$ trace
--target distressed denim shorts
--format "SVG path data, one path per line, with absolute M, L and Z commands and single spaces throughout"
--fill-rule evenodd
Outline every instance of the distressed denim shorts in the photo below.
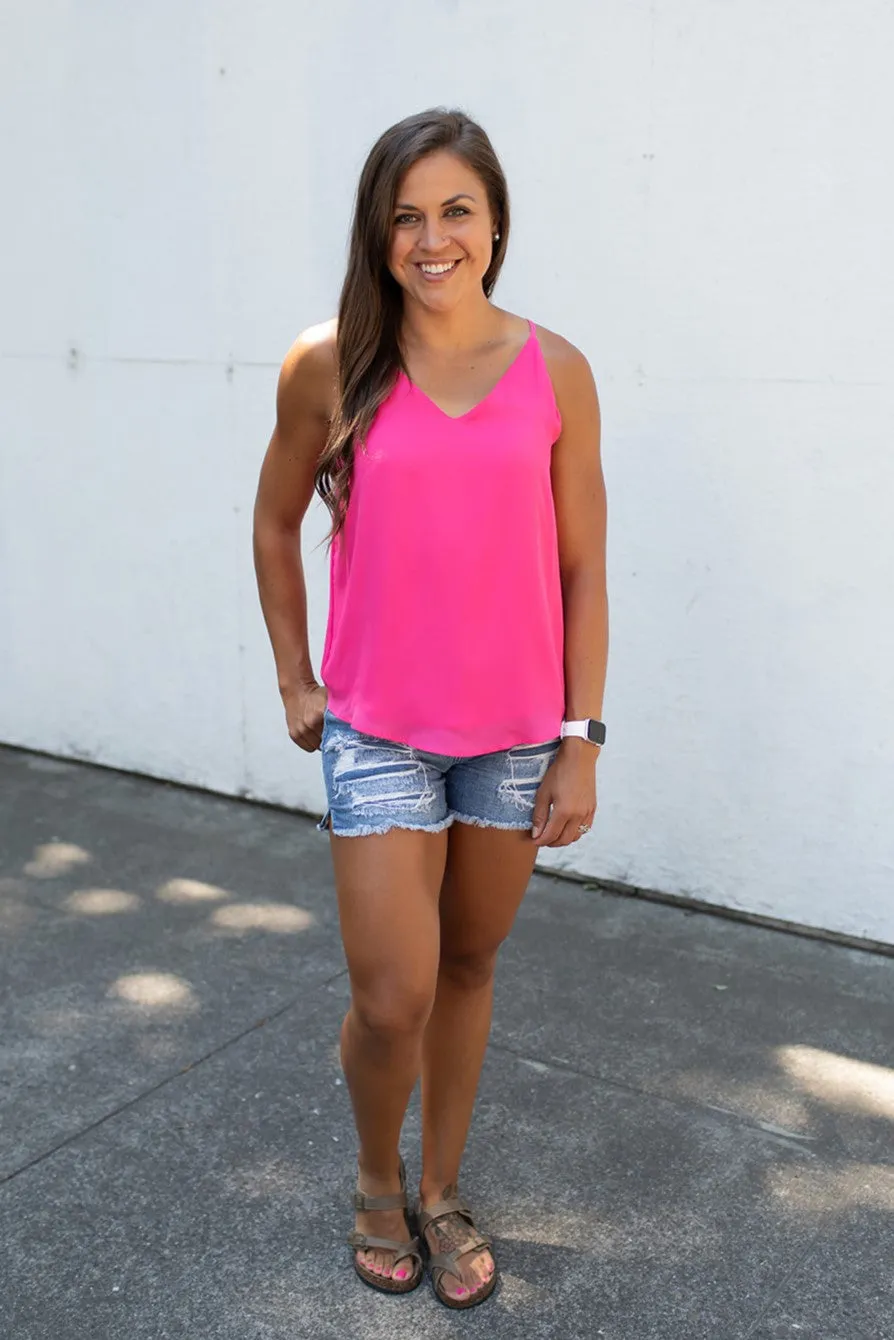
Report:
M 331 815 L 333 834 L 340 836 L 358 836 L 383 833 L 394 827 L 431 832 L 441 831 L 457 820 L 480 826 L 517 830 L 532 829 L 534 798 L 545 773 L 559 751 L 560 737 L 538 744 L 527 744 L 476 756 L 456 757 L 433 753 L 357 731 L 348 723 L 334 716 L 326 707 L 320 751 L 329 809 L 316 826 L 319 831 L 327 831 Z

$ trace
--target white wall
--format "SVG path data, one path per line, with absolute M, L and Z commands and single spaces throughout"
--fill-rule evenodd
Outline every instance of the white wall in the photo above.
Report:
M 542 863 L 894 943 L 894 721 L 892 317 L 890 141 L 894 12 L 879 0 L 680 0 L 660 7 L 642 0 L 414 0 L 188 5 L 161 0 L 150 6 L 30 0 L 5 16 L 0 68 L 4 137 L 0 323 L 2 428 L 0 637 L 3 643 L 0 739 L 323 813 L 320 764 L 286 739 L 250 562 L 250 514 L 258 467 L 271 428 L 277 367 L 296 332 L 335 313 L 355 179 L 369 145 L 384 126 L 429 104 L 459 104 L 485 124 L 508 170 L 514 213 L 510 257 L 494 299 L 572 338 L 592 360 L 603 407 L 612 630 L 598 821 L 582 843 L 543 855 Z M 305 537 L 314 661 L 319 674 L 327 601 L 323 506 L 315 502 Z

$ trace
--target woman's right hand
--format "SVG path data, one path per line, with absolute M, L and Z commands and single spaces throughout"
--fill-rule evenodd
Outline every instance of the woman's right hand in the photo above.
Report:
M 298 746 L 308 752 L 313 752 L 320 749 L 322 737 L 324 714 L 328 699 L 328 689 L 324 686 L 313 682 L 282 693 L 289 736 Z

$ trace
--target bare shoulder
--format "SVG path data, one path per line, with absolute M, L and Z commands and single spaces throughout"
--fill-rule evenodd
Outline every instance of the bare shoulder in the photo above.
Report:
M 276 420 L 261 469 L 255 508 L 256 526 L 293 531 L 299 526 L 314 494 L 316 469 L 327 440 L 335 401 L 335 321 L 330 321 L 306 328 L 295 339 L 282 362 L 276 392 Z
M 335 316 L 326 321 L 306 327 L 295 339 L 286 356 L 286 361 L 309 356 L 320 361 L 335 357 L 336 342 L 338 322 Z
M 588 359 L 578 347 L 561 335 L 541 325 L 536 325 L 536 332 L 548 367 L 554 381 L 558 378 L 565 382 L 592 379 L 592 372 Z
M 337 317 L 311 326 L 301 331 L 291 345 L 282 362 L 277 389 L 277 418 L 286 421 L 310 415 L 329 419 L 333 408 L 337 368 L 336 347 Z
M 587 356 L 571 341 L 544 326 L 536 326 L 537 335 L 550 378 L 563 424 L 563 437 L 576 433 L 575 425 L 587 435 L 599 434 L 600 411 L 595 379 Z

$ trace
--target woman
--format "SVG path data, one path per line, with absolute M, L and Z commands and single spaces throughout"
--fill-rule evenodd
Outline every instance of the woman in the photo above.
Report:
M 426 1252 L 436 1296 L 449 1307 L 471 1307 L 491 1294 L 497 1278 L 493 1253 L 458 1190 L 459 1172 L 490 1026 L 495 959 L 525 892 L 539 847 L 569 846 L 589 829 L 596 810 L 595 765 L 604 733 L 601 716 L 608 641 L 605 553 L 606 514 L 597 394 L 588 361 L 569 341 L 489 301 L 509 242 L 509 204 L 505 178 L 486 133 L 462 112 L 432 108 L 384 131 L 367 156 L 358 187 L 348 263 L 336 320 L 304 330 L 286 356 L 278 381 L 276 424 L 261 471 L 255 514 L 256 570 L 290 736 L 305 751 L 321 750 L 329 807 L 318 828 L 328 829 L 351 992 L 340 1048 L 359 1140 L 353 1265 L 364 1282 L 387 1292 L 406 1293 L 420 1284 Z M 309 657 L 299 526 L 316 489 L 331 512 L 329 619 L 318 684 Z M 409 1214 L 398 1136 L 416 1077 L 421 1077 L 423 1140 L 418 1212 Z

